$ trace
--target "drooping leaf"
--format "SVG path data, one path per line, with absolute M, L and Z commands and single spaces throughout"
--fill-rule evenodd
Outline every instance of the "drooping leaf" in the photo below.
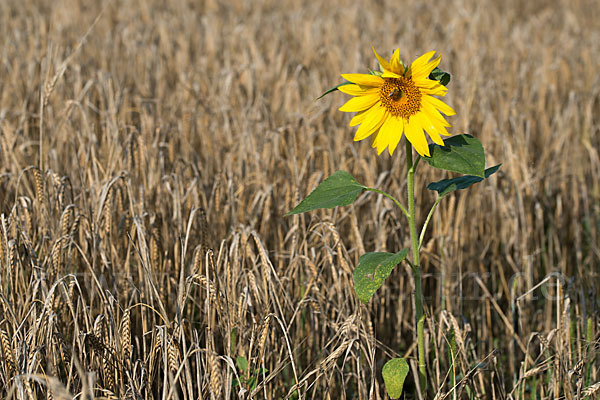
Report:
M 245 357 L 241 356 L 237 356 L 236 359 L 236 364 L 238 368 L 242 371 L 247 371 L 248 367 L 248 361 Z
M 388 361 L 384 366 L 382 370 L 382 374 L 387 392 L 391 399 L 396 399 L 401 396 L 405 379 L 409 371 L 409 366 L 405 359 L 401 358 L 395 358 Z
M 452 192 L 456 190 L 464 189 L 476 183 L 480 182 L 485 179 L 477 176 L 469 175 L 458 177 L 450 179 L 446 179 L 436 182 L 431 183 L 426 187 L 430 190 L 433 190 L 438 192 L 439 197 L 443 197 Z M 496 172 L 497 172 L 501 165 L 502 164 L 498 164 L 485 170 L 485 178 L 487 178 Z
M 358 183 L 347 171 L 338 171 L 326 179 L 313 191 L 292 210 L 285 215 L 287 216 L 302 213 L 322 208 L 332 208 L 338 206 L 345 206 L 354 202 L 360 193 L 368 187 Z
M 408 249 L 404 249 L 394 255 L 394 253 L 380 252 L 366 253 L 359 258 L 358 266 L 355 268 L 353 276 L 354 285 L 354 289 L 360 301 L 366 304 L 377 290 L 381 287 L 386 278 L 390 275 L 395 266 L 399 264 L 408 254 Z
M 484 177 L 485 155 L 483 147 L 480 141 L 472 136 L 465 134 L 460 134 L 444 140 L 445 147 L 434 144 L 429 145 L 431 157 L 422 157 L 433 167 L 464 174 L 477 176 L 482 178 Z
M 450 81 L 451 77 L 449 73 L 444 71 L 437 67 L 429 74 L 429 79 L 439 81 L 441 85 L 446 86 L 447 86 Z
M 347 85 L 350 84 L 354 84 L 351 82 L 345 81 L 331 88 L 325 92 L 320 96 L 316 99 L 318 100 L 331 93 L 337 90 L 341 86 Z

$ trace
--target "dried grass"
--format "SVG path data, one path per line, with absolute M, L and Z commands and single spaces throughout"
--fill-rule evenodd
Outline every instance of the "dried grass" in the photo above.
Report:
M 503 162 L 500 174 L 466 192 L 458 192 L 439 205 L 423 244 L 427 312 L 428 398 L 468 399 L 597 398 L 600 388 L 598 317 L 600 249 L 600 125 L 600 20 L 595 1 L 453 1 L 443 4 L 377 2 L 169 1 L 120 2 L 7 0 L 0 7 L 0 398 L 249 399 L 377 399 L 386 396 L 380 373 L 383 362 L 393 356 L 415 357 L 411 279 L 401 266 L 366 307 L 357 300 L 352 289 L 352 269 L 363 251 L 396 251 L 408 244 L 408 228 L 390 201 L 365 192 L 353 206 L 283 218 L 302 196 L 337 169 L 346 169 L 364 183 L 396 194 L 405 192 L 402 155 L 376 157 L 368 143 L 353 143 L 347 117 L 336 111 L 345 98 L 337 93 L 315 103 L 316 96 L 340 80 L 339 74 L 375 67 L 371 44 L 384 53 L 398 46 L 406 60 L 434 48 L 443 54 L 442 67 L 454 73 L 447 100 L 457 111 L 453 131 L 474 133 L 485 144 L 489 165 Z M 419 166 L 418 185 L 446 176 Z M 424 188 L 416 194 L 419 204 L 432 205 L 434 196 Z M 235 367 L 237 356 L 249 361 L 246 372 Z M 412 375 L 406 380 L 410 394 L 414 387 Z

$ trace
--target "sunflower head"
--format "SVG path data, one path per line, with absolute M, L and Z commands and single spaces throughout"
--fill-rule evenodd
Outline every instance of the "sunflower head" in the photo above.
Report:
M 403 134 L 421 156 L 430 156 L 425 131 L 435 144 L 444 145 L 441 136 L 450 136 L 446 128 L 451 126 L 442 114 L 448 116 L 456 114 L 453 109 L 434 96 L 444 97 L 448 89 L 438 81 L 429 79 L 430 74 L 440 62 L 441 56 L 432 59 L 435 51 L 428 52 L 406 67 L 399 58 L 398 48 L 388 62 L 374 51 L 382 69 L 382 73 L 364 74 L 341 74 L 350 84 L 337 87 L 344 93 L 354 96 L 340 108 L 341 112 L 357 112 L 350 122 L 350 126 L 360 125 L 353 140 L 360 141 L 372 135 L 372 147 L 376 148 L 379 155 L 387 146 L 390 156 L 394 152 Z

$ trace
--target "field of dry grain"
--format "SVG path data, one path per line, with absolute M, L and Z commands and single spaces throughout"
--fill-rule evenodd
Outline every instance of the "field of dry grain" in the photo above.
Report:
M 405 198 L 406 184 L 403 154 L 377 156 L 367 141 L 354 143 L 348 115 L 337 111 L 347 97 L 339 92 L 315 101 L 324 90 L 340 82 L 340 73 L 364 72 L 377 66 L 370 46 L 386 56 L 396 47 L 406 62 L 433 48 L 443 54 L 441 67 L 453 75 L 445 101 L 457 111 L 451 132 L 473 134 L 485 145 L 488 165 L 504 163 L 498 174 L 466 191 L 456 192 L 442 202 L 425 238 L 423 257 L 426 309 L 427 393 L 417 393 L 412 373 L 407 380 L 405 399 L 592 399 L 600 397 L 600 87 L 600 10 L 595 0 L 451 0 L 447 2 L 240 0 L 226 2 L 181 0 L 5 0 L 0 3 L 0 398 L 10 399 L 386 399 L 380 368 L 393 356 L 406 356 L 415 367 L 412 279 L 407 266 L 401 264 L 367 306 L 358 301 L 352 289 L 352 271 L 362 253 L 369 251 L 396 251 L 409 245 L 408 227 L 393 204 L 374 193 L 364 193 L 352 206 L 289 217 L 283 215 L 327 176 L 342 168 L 362 182 Z M 421 163 L 416 181 L 420 222 L 435 199 L 425 183 L 448 176 Z

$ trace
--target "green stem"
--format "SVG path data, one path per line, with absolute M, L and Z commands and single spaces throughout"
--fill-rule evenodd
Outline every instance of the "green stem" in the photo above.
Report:
M 419 238 L 419 250 L 420 250 L 427 227 L 434 212 L 436 208 L 442 197 L 438 197 L 430 210 L 425 222 L 421 230 L 421 232 Z
M 378 189 L 372 188 L 367 188 L 364 190 L 375 192 L 381 194 L 390 199 L 399 207 L 407 218 L 409 218 L 409 215 L 405 207 L 396 199 L 392 196 L 385 192 Z
M 415 199 L 414 192 L 414 177 L 415 171 L 418 161 L 413 165 L 412 156 L 412 146 L 408 140 L 406 140 L 406 160 L 408 172 L 407 176 L 409 217 L 410 234 L 413 253 L 413 270 L 415 285 L 415 303 L 417 330 L 418 365 L 419 375 L 419 382 L 422 394 L 425 395 L 426 385 L 426 370 L 424 340 L 424 319 L 422 294 L 421 273 L 419 257 L 419 242 L 417 234 L 416 225 Z

